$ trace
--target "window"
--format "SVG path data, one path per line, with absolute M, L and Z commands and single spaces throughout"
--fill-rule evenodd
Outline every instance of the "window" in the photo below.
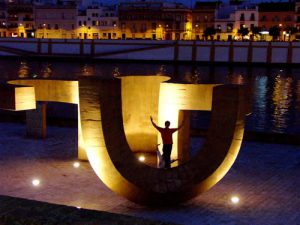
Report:
M 81 26 L 82 26 L 82 21 L 79 21 L 78 25 Z
M 230 32 L 228 33 L 232 32 L 233 28 L 233 24 L 232 23 L 228 23 L 227 26 L 227 32 Z
M 58 24 L 55 24 L 55 29 L 58 30 L 59 28 Z
M 240 17 L 240 21 L 244 21 L 245 19 L 244 13 L 241 13 Z
M 261 21 L 267 21 L 267 17 L 265 15 L 261 17 Z
M 95 26 L 96 26 L 96 21 L 92 21 L 92 25 Z
M 47 29 L 51 29 L 51 25 L 49 23 L 47 26 Z
M 252 13 L 251 12 L 250 21 L 255 21 L 255 15 L 256 14 Z

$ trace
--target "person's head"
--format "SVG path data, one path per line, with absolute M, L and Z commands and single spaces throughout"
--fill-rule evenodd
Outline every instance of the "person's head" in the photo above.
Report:
M 170 121 L 165 121 L 165 127 L 168 128 L 169 128 L 170 125 Z

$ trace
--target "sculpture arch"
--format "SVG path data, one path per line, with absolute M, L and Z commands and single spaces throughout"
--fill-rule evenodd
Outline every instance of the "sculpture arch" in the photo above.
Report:
M 122 111 L 121 81 L 105 81 L 97 79 L 89 79 L 83 78 L 79 80 L 79 95 L 82 131 L 84 142 L 89 160 L 95 171 L 100 178 L 109 188 L 132 201 L 142 204 L 155 205 L 172 204 L 186 201 L 207 190 L 217 183 L 227 172 L 233 163 L 238 153 L 242 140 L 244 128 L 244 118 L 245 114 L 244 105 L 244 97 L 242 87 L 231 85 L 222 85 L 214 88 L 211 124 L 205 144 L 195 157 L 188 162 L 171 169 L 159 169 L 151 167 L 139 162 L 134 156 L 127 142 L 123 126 Z
M 82 132 L 79 145 L 86 152 L 92 167 L 101 180 L 113 191 L 139 204 L 158 205 L 179 203 L 190 199 L 214 186 L 228 171 L 234 162 L 239 151 L 243 136 L 244 128 L 244 118 L 247 111 L 244 88 L 236 85 L 221 85 L 213 87 L 211 123 L 205 143 L 201 150 L 189 161 L 171 169 L 159 169 L 151 167 L 138 161 L 128 143 L 129 140 L 124 129 L 122 110 L 122 101 L 121 80 L 117 79 L 112 81 L 105 80 L 95 77 L 81 77 L 78 83 L 74 81 L 22 80 L 12 81 L 13 84 L 30 85 L 35 87 L 36 100 L 66 102 L 79 104 L 79 133 Z M 57 85 L 62 85 L 70 88 L 55 89 L 51 88 Z

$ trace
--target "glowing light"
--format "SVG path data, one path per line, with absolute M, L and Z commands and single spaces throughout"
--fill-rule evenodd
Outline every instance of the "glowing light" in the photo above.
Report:
M 141 155 L 141 157 L 140 155 L 138 159 L 140 160 L 138 161 L 144 162 L 145 160 L 145 156 Z
M 79 168 L 80 167 L 80 163 L 78 162 L 74 162 L 73 165 L 75 168 Z
M 240 200 L 238 196 L 232 196 L 231 198 L 231 202 L 234 204 L 238 204 Z
M 81 209 L 81 207 L 79 206 L 75 207 L 78 209 Z
M 34 186 L 39 186 L 40 184 L 40 180 L 39 179 L 36 179 L 32 180 L 33 187 Z

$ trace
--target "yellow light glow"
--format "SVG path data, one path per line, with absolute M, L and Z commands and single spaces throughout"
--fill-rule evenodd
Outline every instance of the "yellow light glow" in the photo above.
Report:
M 80 163 L 78 162 L 74 162 L 73 165 L 73 167 L 78 168 L 80 167 Z
M 140 155 L 138 159 L 140 160 L 138 161 L 144 162 L 145 160 L 145 156 L 141 155 L 141 157 Z
M 237 196 L 232 196 L 231 198 L 231 202 L 234 204 L 238 204 L 240 200 L 241 199 Z
M 40 184 L 40 180 L 38 179 L 33 179 L 32 182 L 33 186 L 39 186 Z

